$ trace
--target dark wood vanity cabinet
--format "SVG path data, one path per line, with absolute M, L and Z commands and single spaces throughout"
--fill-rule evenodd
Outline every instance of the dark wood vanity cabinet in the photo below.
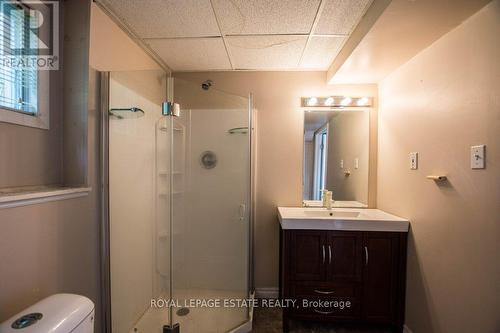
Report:
M 281 230 L 280 239 L 280 297 L 297 300 L 295 307 L 285 308 L 283 312 L 283 327 L 287 332 L 289 319 L 320 320 L 384 325 L 391 326 L 395 332 L 402 332 L 404 320 L 404 307 L 406 268 L 406 251 L 407 233 L 397 232 L 337 231 L 310 230 Z

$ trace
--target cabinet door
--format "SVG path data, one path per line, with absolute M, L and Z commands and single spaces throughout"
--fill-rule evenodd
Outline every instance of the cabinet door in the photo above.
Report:
M 362 232 L 336 231 L 328 232 L 328 240 L 327 244 L 328 280 L 342 282 L 357 282 L 361 281 L 362 251 Z
M 290 240 L 290 250 L 291 256 L 290 260 L 291 274 L 291 279 L 296 280 L 324 280 L 326 272 L 327 249 L 326 244 L 326 232 L 322 231 L 304 230 L 296 230 L 291 231 Z
M 398 233 L 384 232 L 364 232 L 363 237 L 364 265 L 363 266 L 363 285 L 362 310 L 364 318 L 371 321 L 385 322 L 390 323 L 395 321 L 397 289 L 398 283 L 397 278 L 399 247 L 399 237 Z

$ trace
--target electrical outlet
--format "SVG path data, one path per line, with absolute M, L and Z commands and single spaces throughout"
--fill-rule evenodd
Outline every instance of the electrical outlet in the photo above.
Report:
M 471 149 L 471 168 L 474 169 L 484 169 L 485 167 L 485 145 L 480 145 L 476 146 L 472 146 Z
M 409 155 L 410 165 L 410 169 L 413 170 L 417 170 L 418 168 L 418 152 L 411 152 Z
M 344 167 L 344 161 L 342 158 L 340 161 L 340 168 L 343 169 Z

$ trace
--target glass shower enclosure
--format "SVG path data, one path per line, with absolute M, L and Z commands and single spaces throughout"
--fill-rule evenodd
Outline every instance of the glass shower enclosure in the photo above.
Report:
M 103 159 L 106 176 L 104 180 L 104 214 L 108 221 L 104 230 L 107 240 L 104 244 L 109 255 L 108 275 L 103 277 L 108 289 L 108 327 L 112 333 L 145 332 L 243 332 L 251 330 L 251 302 L 239 302 L 251 298 L 251 170 L 252 114 L 251 99 L 233 95 L 196 83 L 169 78 L 161 71 L 104 72 L 102 81 L 105 110 L 103 117 Z M 171 115 L 175 103 L 179 106 L 180 114 Z

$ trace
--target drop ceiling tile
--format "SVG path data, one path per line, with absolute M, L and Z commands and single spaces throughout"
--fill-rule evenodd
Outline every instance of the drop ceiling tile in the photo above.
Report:
M 237 35 L 244 34 L 294 34 L 309 33 L 313 23 L 320 1 L 318 0 L 212 0 L 213 5 L 223 34 Z
M 227 40 L 232 58 L 235 69 L 290 69 L 297 68 L 299 61 L 307 39 L 307 36 L 274 35 L 276 36 L 253 36 L 227 37 Z
M 175 71 L 213 70 L 227 70 L 231 69 L 230 62 L 221 37 L 215 38 L 162 39 L 150 39 L 146 41 L 152 49 L 165 61 L 165 63 Z
M 303 57 L 300 67 L 310 69 L 322 69 L 327 70 L 339 52 L 343 44 L 345 37 L 316 37 L 311 38 Z
M 140 0 L 106 0 L 102 1 L 141 38 L 162 38 L 219 36 L 220 32 L 209 0 Z
M 371 1 L 372 0 L 325 0 L 326 2 L 315 30 L 315 34 L 349 34 L 358 23 Z

